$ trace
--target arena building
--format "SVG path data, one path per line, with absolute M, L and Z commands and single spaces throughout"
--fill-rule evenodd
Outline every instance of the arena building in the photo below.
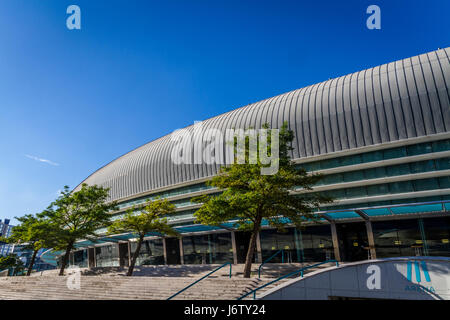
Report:
M 283 248 L 285 254 L 276 257 L 272 262 L 312 262 L 328 260 L 350 261 L 403 256 L 450 256 L 450 66 L 449 61 L 450 47 L 368 69 L 306 87 L 239 108 L 204 121 L 203 129 L 259 128 L 266 122 L 273 128 L 279 128 L 285 120 L 295 135 L 291 157 L 295 163 L 310 172 L 321 172 L 325 178 L 311 191 L 325 193 L 337 199 L 335 203 L 316 209 L 322 222 L 300 230 L 290 225 L 285 233 L 278 233 L 266 224 L 258 237 L 255 261 L 259 263 Z M 193 196 L 221 192 L 204 184 L 220 170 L 219 164 L 175 164 L 171 159 L 171 152 L 175 142 L 167 135 L 142 146 L 114 160 L 90 175 L 83 183 L 101 185 L 110 188 L 110 200 L 117 200 L 120 210 L 112 213 L 117 219 L 129 208 L 142 205 L 148 200 L 159 196 L 168 199 L 176 205 L 176 214 L 170 217 L 170 221 L 182 235 L 181 239 L 149 234 L 138 258 L 139 265 L 243 263 L 248 246 L 249 234 L 232 229 L 232 222 L 219 228 L 195 224 L 193 214 L 199 206 L 190 201 Z M 71 264 L 82 266 L 126 266 L 136 246 L 130 234 L 103 236 L 98 242 L 80 241 L 71 257 Z M 58 254 L 50 251 L 43 258 L 52 259 Z M 184 129 L 194 133 L 194 125 Z

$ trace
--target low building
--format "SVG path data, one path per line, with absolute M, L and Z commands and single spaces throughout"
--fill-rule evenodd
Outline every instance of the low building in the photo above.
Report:
M 0 218 L 0 237 L 7 238 L 11 235 L 11 231 L 13 227 L 14 226 L 10 225 L 10 220 L 5 218 L 3 222 Z M 13 252 L 14 246 L 0 241 L 0 256 L 5 256 Z

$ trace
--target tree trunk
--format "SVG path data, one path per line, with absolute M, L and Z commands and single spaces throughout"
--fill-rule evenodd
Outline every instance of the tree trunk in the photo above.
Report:
M 244 278 L 250 278 L 252 262 L 255 250 L 256 244 L 257 235 L 259 231 L 262 218 L 257 218 L 256 222 L 254 223 L 254 227 L 251 236 L 249 246 L 247 253 L 246 258 L 244 269 Z
M 127 276 L 132 276 L 132 275 L 136 261 L 139 255 L 140 251 L 144 236 L 140 236 L 138 241 L 136 249 L 132 257 L 131 261 L 127 274 Z
M 59 274 L 59 276 L 64 276 L 64 271 L 66 266 L 69 259 L 70 254 L 72 247 L 73 244 L 71 243 L 69 243 L 66 249 L 66 251 L 62 262 L 61 267 Z
M 25 275 L 29 276 L 30 276 L 30 275 L 32 271 L 33 265 L 34 265 L 36 256 L 38 252 L 38 250 L 34 250 L 31 259 L 28 269 L 27 274 Z

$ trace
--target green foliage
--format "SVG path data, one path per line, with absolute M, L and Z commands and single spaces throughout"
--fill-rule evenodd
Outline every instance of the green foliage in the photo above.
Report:
M 261 175 L 261 169 L 262 165 L 259 161 L 255 164 L 234 164 L 222 168 L 219 174 L 208 181 L 209 185 L 224 190 L 220 195 L 204 195 L 194 198 L 192 202 L 203 203 L 202 207 L 195 212 L 196 222 L 201 224 L 218 226 L 223 223 L 230 220 L 236 220 L 235 227 L 245 230 L 259 231 L 262 219 L 266 219 L 271 226 L 283 230 L 284 224 L 281 218 L 288 218 L 297 226 L 301 227 L 305 221 L 315 221 L 319 219 L 313 212 L 320 204 L 330 202 L 331 199 L 318 194 L 293 195 L 291 191 L 298 188 L 312 191 L 312 186 L 322 177 L 317 174 L 307 174 L 303 168 L 297 168 L 290 160 L 289 153 L 292 149 L 290 145 L 293 138 L 293 132 L 287 129 L 287 123 L 284 123 L 279 133 L 279 171 L 272 175 Z M 267 123 L 264 127 L 268 127 Z
M 110 223 L 110 210 L 116 210 L 116 202 L 107 202 L 109 189 L 97 186 L 98 185 L 90 186 L 83 184 L 80 190 L 75 192 L 71 192 L 68 186 L 65 186 L 59 197 L 44 211 L 43 215 L 50 220 L 55 229 L 55 237 L 58 241 L 54 248 L 58 250 L 66 249 L 68 245 L 71 246 L 78 240 L 98 236 L 97 231 L 102 228 L 107 227 Z
M 16 272 L 21 271 L 23 268 L 23 262 L 14 254 L 9 254 L 8 256 L 4 256 L 0 257 L 0 271 L 3 270 L 7 269 L 14 268 Z
M 157 199 L 153 201 L 147 201 L 146 205 L 139 212 L 134 208 L 128 210 L 126 214 L 122 218 L 115 221 L 108 227 L 109 233 L 113 234 L 129 232 L 136 234 L 140 238 L 144 238 L 145 234 L 151 232 L 155 232 L 167 235 L 177 235 L 177 233 L 168 223 L 166 216 L 173 213 L 175 210 L 175 206 L 165 199 Z
M 42 214 L 34 215 L 29 214 L 22 217 L 16 217 L 20 224 L 12 228 L 11 236 L 7 239 L 8 243 L 13 243 L 21 246 L 25 249 L 29 249 L 35 251 L 45 248 L 50 248 L 54 246 L 56 242 L 56 236 L 55 227 L 49 219 L 44 217 Z

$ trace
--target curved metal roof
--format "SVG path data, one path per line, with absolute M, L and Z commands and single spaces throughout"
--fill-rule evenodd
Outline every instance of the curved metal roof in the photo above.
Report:
M 203 129 L 216 128 L 222 130 L 234 128 L 260 128 L 262 124 L 269 123 L 272 128 L 280 127 L 285 120 L 295 133 L 292 158 L 303 158 L 434 134 L 450 132 L 450 105 L 449 101 L 450 71 L 450 47 L 379 66 L 326 81 L 251 104 L 203 121 Z M 175 143 L 171 141 L 170 134 L 142 146 L 122 156 L 96 171 L 83 182 L 91 185 L 96 184 L 111 188 L 110 195 L 112 200 L 118 200 L 156 189 L 203 178 L 216 174 L 221 165 L 194 164 L 190 165 L 176 165 L 171 160 L 171 150 Z M 184 129 L 193 132 L 193 125 Z

